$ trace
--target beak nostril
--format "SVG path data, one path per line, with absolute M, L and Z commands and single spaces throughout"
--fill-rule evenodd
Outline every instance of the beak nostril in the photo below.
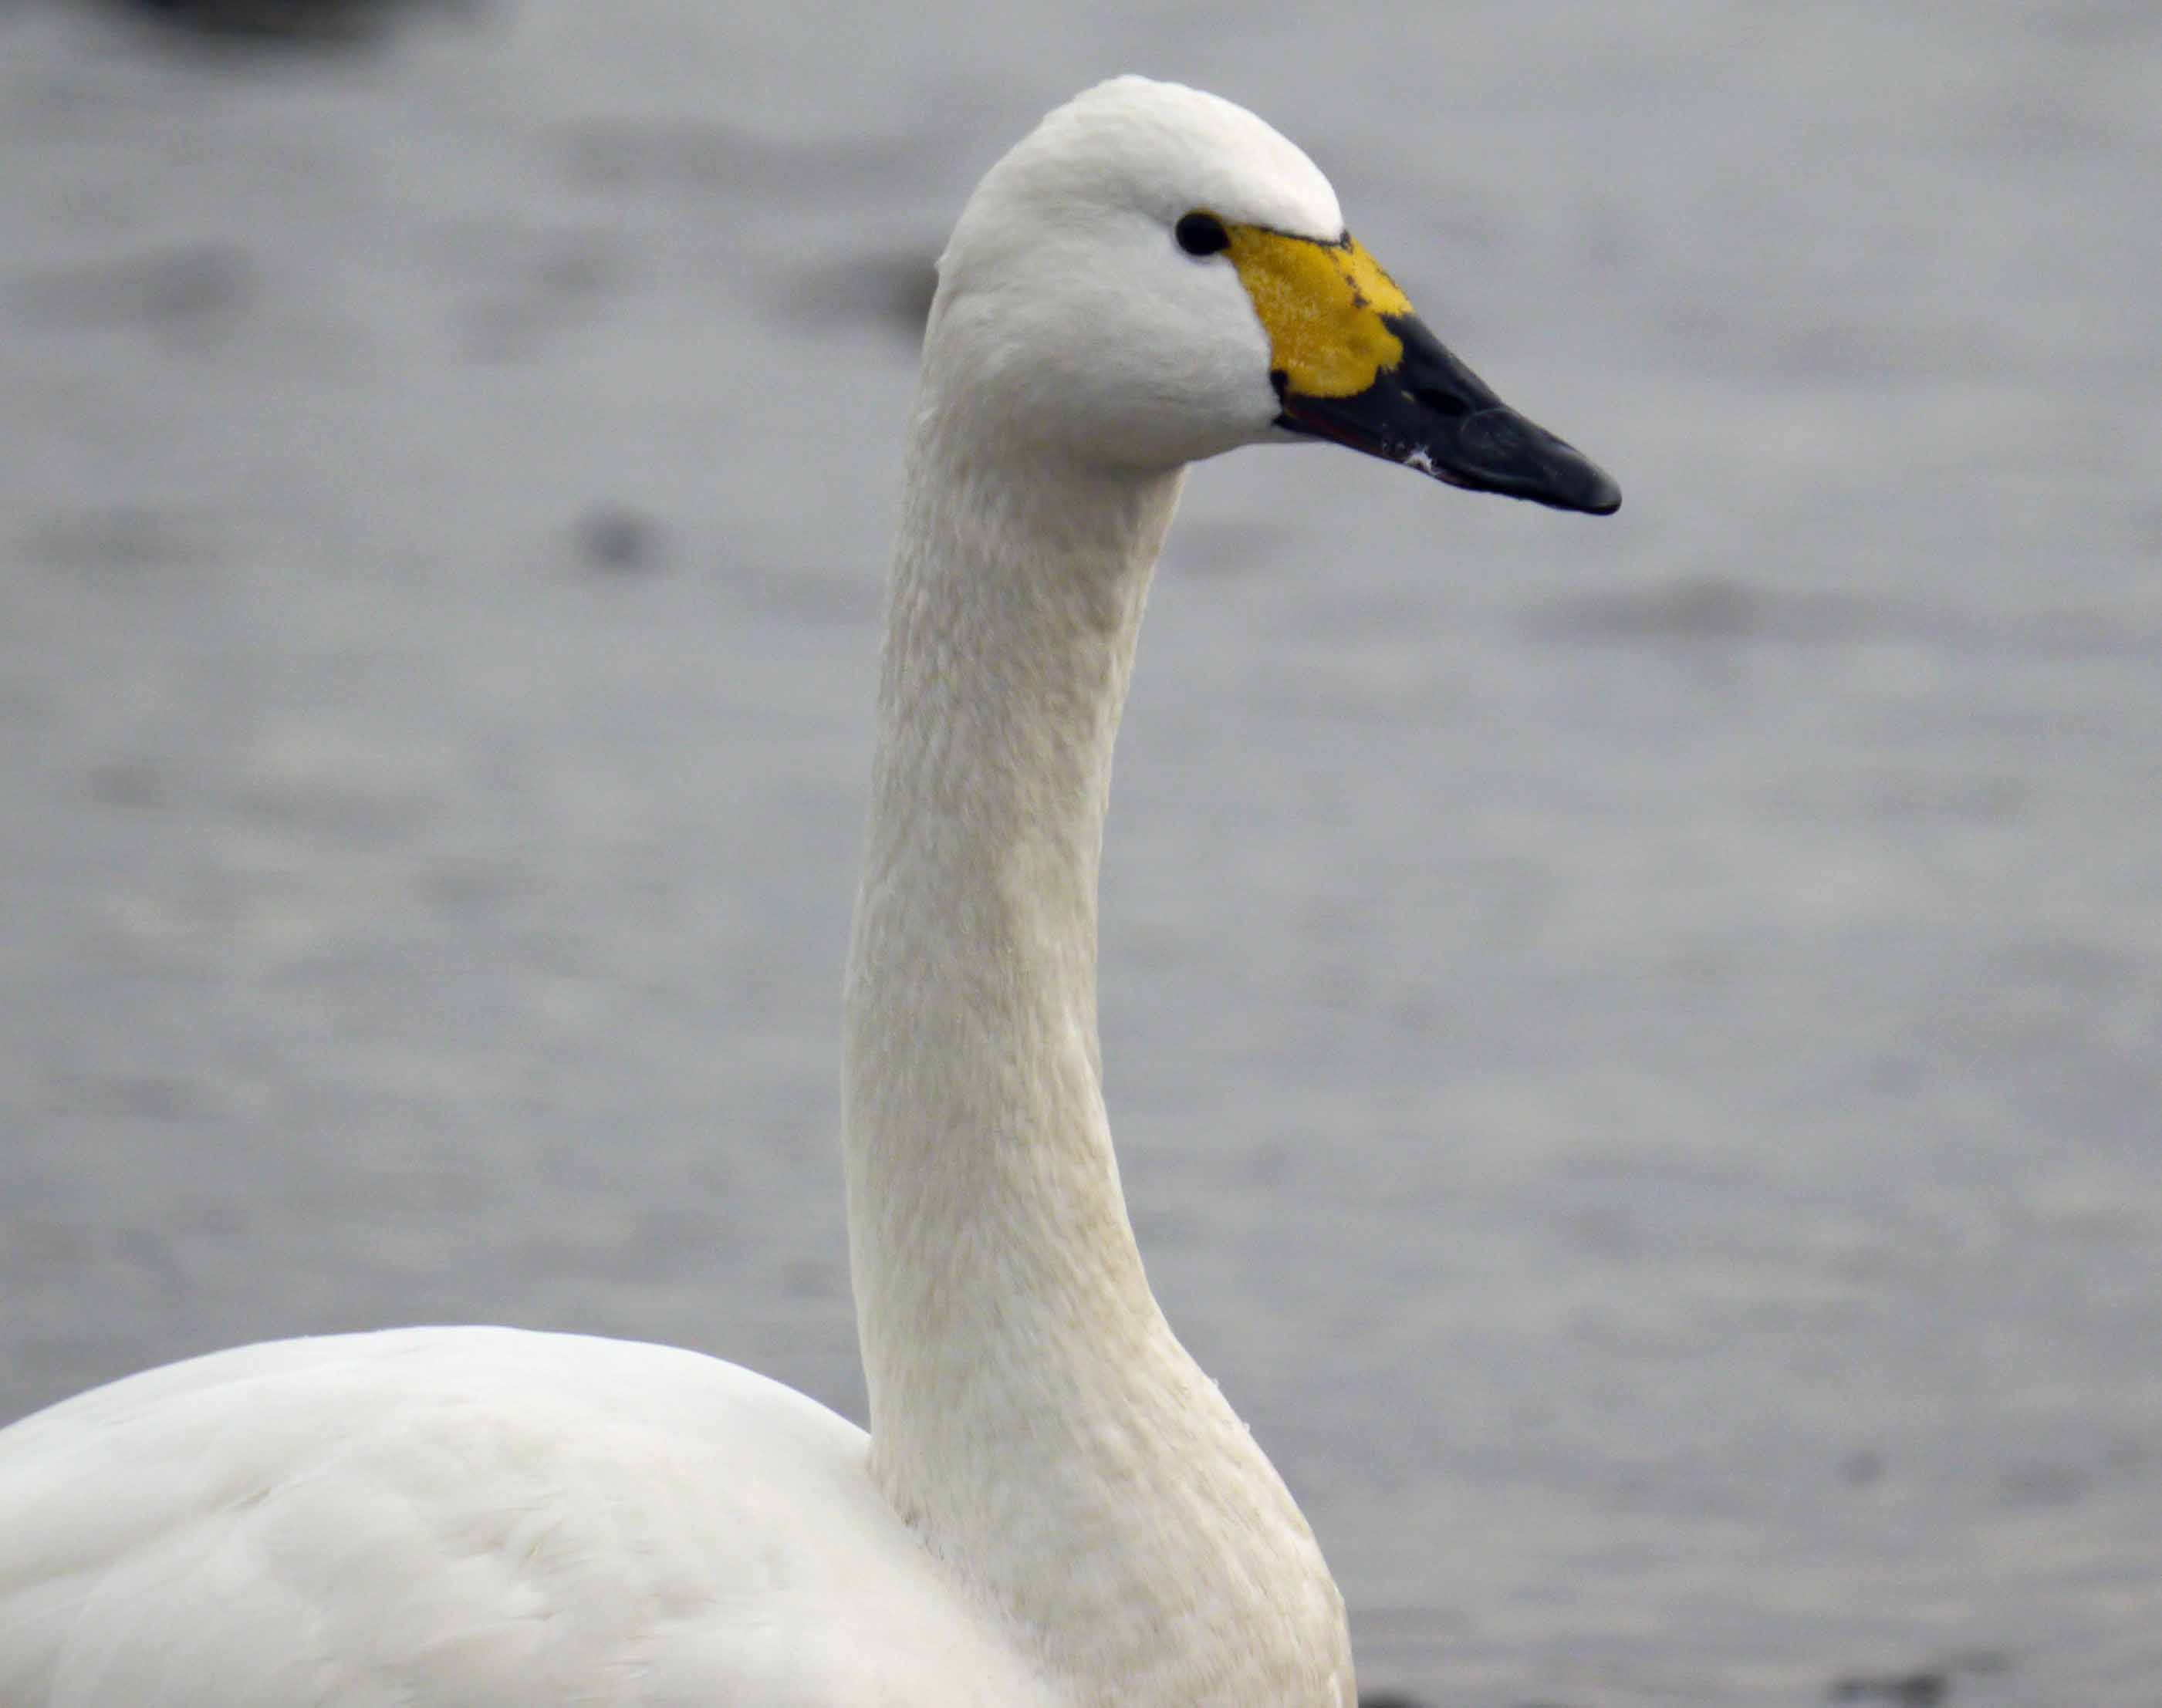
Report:
M 1460 396 L 1430 387 L 1418 387 L 1409 394 L 1413 401 L 1424 410 L 1447 419 L 1457 419 L 1471 413 L 1472 406 L 1469 401 Z

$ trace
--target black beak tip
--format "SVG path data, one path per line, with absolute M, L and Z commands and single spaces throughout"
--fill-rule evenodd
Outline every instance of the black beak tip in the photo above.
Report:
M 1622 495 L 1617 482 L 1587 459 L 1582 462 L 1565 503 L 1559 506 L 1595 515 L 1611 515 L 1622 507 Z
M 1465 462 L 1475 480 L 1483 474 L 1494 489 L 1560 509 L 1598 515 L 1611 514 L 1620 508 L 1622 495 L 1616 482 L 1573 446 L 1501 405 L 1465 420 L 1458 436 Z
M 1621 509 L 1622 496 L 1618 483 L 1603 470 L 1563 442 L 1549 439 L 1540 455 L 1501 465 L 1491 462 L 1444 463 L 1421 450 L 1409 465 L 1455 486 L 1516 498 L 1559 510 L 1604 516 Z

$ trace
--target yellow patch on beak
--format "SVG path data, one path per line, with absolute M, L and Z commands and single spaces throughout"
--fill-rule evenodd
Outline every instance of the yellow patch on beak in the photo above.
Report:
M 1229 224 L 1229 253 L 1271 342 L 1272 370 L 1287 394 L 1314 398 L 1341 398 L 1363 392 L 1402 358 L 1403 346 L 1382 317 L 1413 315 L 1411 302 L 1379 265 L 1348 233 L 1334 243 L 1294 237 L 1258 227 Z

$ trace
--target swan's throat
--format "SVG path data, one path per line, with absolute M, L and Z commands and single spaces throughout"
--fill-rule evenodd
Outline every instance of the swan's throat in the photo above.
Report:
M 1006 1428 L 1016 1408 L 1063 1407 L 1115 1346 L 1162 1331 L 1127 1223 L 1100 1092 L 1095 1009 L 1096 885 L 1115 741 L 1151 573 L 1178 497 L 1178 476 L 1110 477 L 1006 464 L 958 452 L 931 427 L 915 442 L 892 585 L 866 857 L 849 973 L 847 1079 L 852 1259 L 880 1467 L 901 1486 L 937 1481 L 956 1415 L 982 1406 L 984 1428 Z
M 922 1541 L 953 1564 L 1094 1701 L 1341 1701 L 1352 1686 L 1342 1605 L 1303 1517 L 1227 1402 L 1171 1334 L 1141 1273 L 1105 1118 L 1096 1037 L 1096 882 L 1115 739 L 1152 571 L 1178 499 L 1179 475 L 1115 476 L 1012 463 L 945 431 L 937 410 L 917 419 L 893 576 L 863 882 L 848 971 L 848 1220 L 877 1482 Z
M 872 1470 L 888 1498 L 926 1543 L 965 1574 L 1091 1701 L 1338 1703 L 1352 1679 L 1340 1602 L 1305 1522 L 1237 1417 L 1172 1336 L 1147 1286 L 1123 1201 L 1101 1091 L 1095 1000 L 1096 885 L 1115 738 L 1151 574 L 1178 499 L 1179 474 L 1121 476 L 1015 463 L 948 433 L 930 408 L 917 417 L 891 590 L 866 854 L 848 974 L 844 1081 L 851 1261 L 871 1411 Z M 1155 1611 L 1170 1592 L 1184 1611 L 1172 1629 Z

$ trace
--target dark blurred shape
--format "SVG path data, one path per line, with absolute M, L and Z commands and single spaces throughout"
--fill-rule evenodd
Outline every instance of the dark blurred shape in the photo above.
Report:
M 184 577 L 220 570 L 232 560 L 234 546 L 228 517 L 208 507 L 116 500 L 72 507 L 25 507 L 27 540 L 36 561 L 48 570 L 66 573 L 105 572 Z
M 185 341 L 215 336 L 226 330 L 249 308 L 258 284 L 255 267 L 246 250 L 227 238 L 209 238 L 178 241 L 24 277 L 15 294 L 25 309 L 44 319 L 80 324 L 135 325 Z
M 1373 1691 L 1362 1690 L 1358 1696 L 1359 1708 L 1426 1708 L 1426 1705 L 1418 1698 L 1400 1692 L 1387 1690 Z M 1566 1705 L 1546 1700 L 1518 1703 L 1516 1708 L 1566 1708 Z
M 1925 1669 L 1902 1674 L 1847 1675 L 1836 1681 L 1828 1692 L 1829 1700 L 1836 1702 L 1893 1704 L 1900 1708 L 1935 1708 L 1946 1700 L 1952 1683 L 1948 1674 L 1941 1669 Z
M 139 268 L 136 282 L 144 316 L 163 321 L 195 321 L 243 308 L 249 293 L 250 272 L 247 256 L 235 246 L 206 242 L 147 259 Z
M 572 229 L 520 243 L 489 266 L 489 294 L 464 311 L 463 324 L 467 348 L 477 360 L 497 363 L 532 360 L 550 340 L 589 322 L 602 311 L 620 281 L 621 257 L 608 235 Z
M 776 138 L 717 120 L 652 122 L 625 118 L 573 123 L 561 130 L 564 177 L 574 189 L 601 192 L 643 191 L 751 200 L 791 206 L 822 198 L 868 196 L 889 187 L 919 187 L 932 168 L 923 148 L 902 138 L 799 140 Z
M 2021 656 L 2114 657 L 2150 655 L 2162 640 L 2155 624 L 2138 612 L 2071 605 L 2000 614 L 1905 598 L 1743 581 L 1716 572 L 1564 596 L 1531 614 L 1528 627 L 1547 637 L 1573 643 L 1706 645 L 1731 644 L 1837 645 L 1861 640 L 1935 645 Z
M 1881 1480 L 1885 1470 L 1881 1455 L 1865 1448 L 1851 1452 L 1841 1460 L 1837 1472 L 1840 1481 L 1847 1486 L 1857 1488 L 1871 1486 Z
M 399 13 L 412 10 L 411 0 L 111 0 L 120 9 L 201 38 L 235 43 L 306 46 L 361 41 L 374 38 Z M 454 0 L 458 10 L 469 10 L 472 0 Z M 445 0 L 430 0 L 440 8 Z
M 1569 637 L 1595 640 L 1732 640 L 1799 632 L 1813 636 L 1823 625 L 1820 612 L 1783 608 L 1768 592 L 1739 582 L 1710 575 L 1678 579 L 1653 587 L 1606 590 L 1567 598 L 1548 613 L 1544 627 Z
M 657 525 L 625 507 L 605 504 L 589 511 L 577 524 L 577 533 L 581 560 L 587 567 L 603 573 L 628 574 L 656 568 L 660 556 L 660 532 Z
M 776 298 L 778 311 L 799 321 L 870 323 L 882 326 L 914 342 L 921 339 L 938 281 L 933 249 L 861 254 L 840 264 L 801 270 L 787 279 Z

